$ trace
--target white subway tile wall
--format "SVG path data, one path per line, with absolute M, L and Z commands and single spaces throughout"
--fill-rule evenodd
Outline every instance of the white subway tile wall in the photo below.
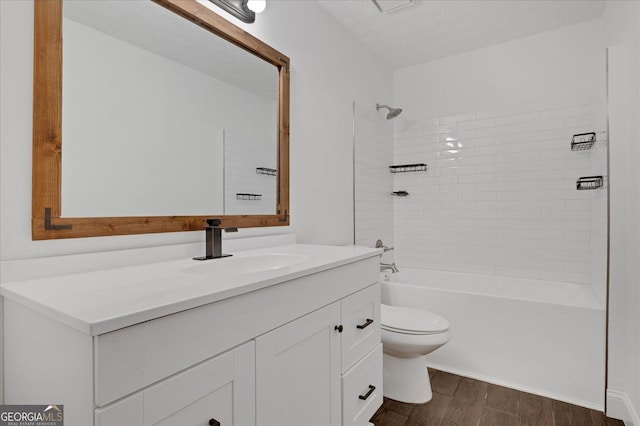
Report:
M 393 184 L 389 167 L 393 162 L 393 121 L 385 119 L 386 111 L 377 112 L 374 105 L 356 102 L 354 109 L 355 167 L 355 244 L 371 247 L 375 246 L 376 240 L 380 239 L 389 247 L 394 246 L 393 229 Z M 393 261 L 394 252 L 387 252 L 382 259 L 385 263 Z
M 589 99 L 573 97 L 519 105 L 497 110 L 466 113 L 451 116 L 397 121 L 394 138 L 394 164 L 428 163 L 428 172 L 401 173 L 393 175 L 393 191 L 407 190 L 411 195 L 394 200 L 394 234 L 397 260 L 400 265 L 430 269 L 520 277 L 544 280 L 592 284 L 604 295 L 606 266 L 606 189 L 576 191 L 576 180 L 581 176 L 606 175 L 606 107 Z M 591 150 L 571 151 L 570 146 L 572 134 L 597 131 L 597 141 Z

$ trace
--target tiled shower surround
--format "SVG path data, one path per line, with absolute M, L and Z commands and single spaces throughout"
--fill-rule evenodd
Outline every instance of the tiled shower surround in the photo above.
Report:
M 393 158 L 393 146 L 390 142 L 393 137 L 393 122 L 384 118 L 387 111 L 377 112 L 374 104 L 355 102 L 354 107 L 354 127 L 355 157 L 354 167 L 355 181 L 355 244 L 373 247 L 377 239 L 381 239 L 385 245 L 393 246 L 393 200 L 391 195 L 393 184 L 388 170 Z M 384 256 L 383 261 L 390 262 L 393 258 L 393 252 L 389 252 Z
M 543 280 L 598 284 L 594 287 L 604 289 L 604 267 L 606 263 L 606 189 L 576 191 L 576 180 L 581 176 L 606 175 L 606 117 L 603 104 L 576 97 L 518 105 L 496 110 L 471 112 L 457 115 L 413 120 L 397 119 L 394 138 L 394 164 L 428 163 L 428 171 L 393 174 L 393 191 L 407 190 L 410 196 L 394 200 L 394 234 L 397 260 L 401 265 L 430 269 L 521 277 Z M 572 134 L 597 132 L 597 141 L 589 151 L 570 151 Z M 596 260 L 599 266 L 594 269 L 592 260 Z M 597 290 L 598 295 L 603 298 L 603 291 Z

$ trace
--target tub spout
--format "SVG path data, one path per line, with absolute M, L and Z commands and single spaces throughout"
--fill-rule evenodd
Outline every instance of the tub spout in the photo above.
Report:
M 386 270 L 390 270 L 392 273 L 396 273 L 400 271 L 399 270 L 396 265 L 394 261 L 393 263 L 389 264 L 384 263 L 380 263 L 380 272 L 382 272 Z

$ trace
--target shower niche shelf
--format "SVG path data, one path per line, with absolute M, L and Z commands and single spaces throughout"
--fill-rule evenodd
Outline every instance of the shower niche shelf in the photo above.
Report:
M 256 173 L 259 174 L 272 176 L 276 176 L 277 174 L 277 170 L 275 169 L 263 167 L 260 167 L 256 168 Z
M 391 195 L 399 197 L 406 197 L 410 194 L 406 191 L 403 190 L 399 191 L 395 191 L 391 193 Z
M 415 164 L 393 165 L 389 167 L 391 173 L 401 173 L 412 172 L 427 171 L 427 164 L 423 163 L 417 163 Z
M 590 176 L 588 177 L 580 177 L 576 182 L 576 190 L 591 190 L 598 189 L 603 187 L 603 176 Z
M 571 147 L 571 151 L 582 151 L 591 149 L 593 145 L 596 141 L 596 136 L 595 132 L 590 132 L 588 133 L 576 134 L 572 136 Z

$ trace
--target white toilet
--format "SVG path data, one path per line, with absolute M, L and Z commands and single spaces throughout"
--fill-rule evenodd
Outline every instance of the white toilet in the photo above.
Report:
M 424 356 L 430 353 L 446 343 L 450 340 L 449 322 L 443 317 L 425 310 L 381 304 L 381 321 L 383 352 L 383 393 L 385 397 L 402 402 L 413 403 L 424 403 L 430 401 L 432 397 L 431 387 Z

